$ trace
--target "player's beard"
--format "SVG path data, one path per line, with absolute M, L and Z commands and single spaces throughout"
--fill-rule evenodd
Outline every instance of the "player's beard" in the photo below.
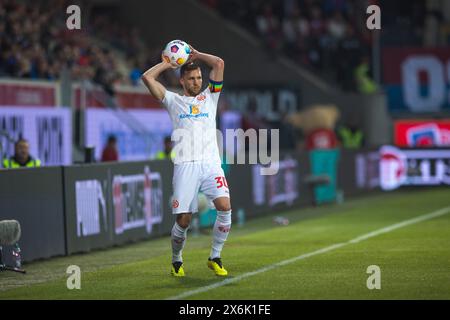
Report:
M 191 96 L 197 96 L 201 91 L 201 86 L 197 87 L 199 88 L 192 87 L 190 88 L 186 88 L 186 90 L 190 97 Z

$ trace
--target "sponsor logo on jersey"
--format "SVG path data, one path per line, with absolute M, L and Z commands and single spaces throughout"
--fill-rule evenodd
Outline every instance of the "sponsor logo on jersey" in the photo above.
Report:
M 209 117 L 209 114 L 207 113 L 202 113 L 199 105 L 190 105 L 189 108 L 189 114 L 180 114 L 179 117 L 180 119 L 191 118 Z
M 190 114 L 196 115 L 200 113 L 200 110 L 198 106 L 197 105 L 194 105 L 190 106 Z

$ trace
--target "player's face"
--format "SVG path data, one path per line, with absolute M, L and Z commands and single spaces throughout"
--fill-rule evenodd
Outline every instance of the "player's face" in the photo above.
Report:
M 202 85 L 202 76 L 200 68 L 194 70 L 185 72 L 183 76 L 180 80 L 182 86 L 186 94 L 190 96 L 194 96 L 198 95 L 201 91 Z

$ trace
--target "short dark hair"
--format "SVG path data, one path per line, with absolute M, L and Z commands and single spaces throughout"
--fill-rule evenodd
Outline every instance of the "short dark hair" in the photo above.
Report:
M 115 135 L 109 135 L 108 138 L 108 143 L 116 143 L 117 141 L 117 139 Z
M 15 143 L 14 146 L 16 147 L 21 143 L 28 143 L 28 140 L 27 140 L 23 138 L 19 138 Z
M 186 72 L 192 71 L 200 68 L 200 67 L 197 63 L 193 62 L 189 62 L 185 64 L 180 68 L 180 77 L 183 77 Z

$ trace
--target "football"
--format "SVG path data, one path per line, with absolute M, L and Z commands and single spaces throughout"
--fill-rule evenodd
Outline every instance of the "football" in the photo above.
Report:
M 185 64 L 188 59 L 191 52 L 190 46 L 185 42 L 181 40 L 173 40 L 168 43 L 163 51 L 162 55 L 165 60 L 171 64 L 176 67 L 180 67 Z

